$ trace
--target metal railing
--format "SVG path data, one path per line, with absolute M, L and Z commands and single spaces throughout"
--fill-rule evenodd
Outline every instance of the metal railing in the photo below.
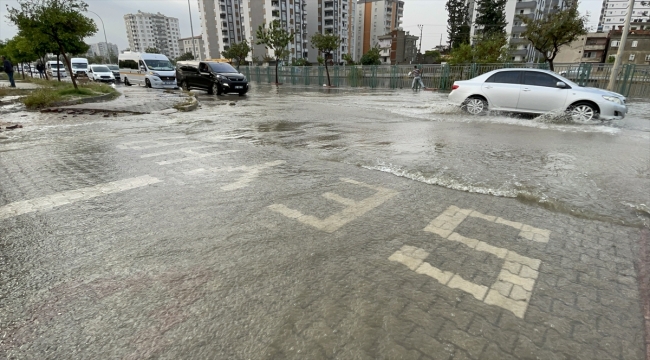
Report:
M 407 74 L 413 69 L 413 65 L 388 65 L 370 66 L 355 65 L 351 66 L 330 66 L 329 71 L 332 85 L 337 87 L 395 88 L 411 88 L 412 78 Z M 548 69 L 548 64 L 544 63 L 533 64 L 521 63 L 506 63 L 502 64 L 472 64 L 462 65 L 434 64 L 418 65 L 422 72 L 422 80 L 426 87 L 444 91 L 450 90 L 454 81 L 467 80 L 493 70 L 505 68 L 527 68 Z M 613 64 L 555 64 L 555 72 L 577 83 L 581 86 L 594 87 L 605 89 L 607 87 Z M 629 97 L 638 98 L 643 97 L 650 98 L 650 66 L 629 64 L 622 66 L 617 78 L 615 91 Z M 327 83 L 326 75 L 324 66 L 281 66 L 278 71 L 279 82 L 284 84 L 322 86 Z M 239 69 L 250 81 L 260 83 L 270 83 L 275 82 L 275 68 L 271 66 L 243 66 Z

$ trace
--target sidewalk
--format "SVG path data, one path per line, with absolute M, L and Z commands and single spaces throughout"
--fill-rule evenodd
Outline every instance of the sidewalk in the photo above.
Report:
M 39 88 L 39 86 L 35 84 L 22 82 L 18 79 L 15 78 L 16 88 L 17 89 L 35 89 Z M 0 80 L 0 88 L 9 88 L 11 83 L 7 80 Z

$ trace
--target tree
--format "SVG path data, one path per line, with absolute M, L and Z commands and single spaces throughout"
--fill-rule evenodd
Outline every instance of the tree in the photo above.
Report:
M 145 53 L 159 54 L 161 52 L 155 47 L 149 47 L 145 49 Z
M 311 44 L 312 48 L 317 49 L 320 53 L 324 55 L 325 59 L 325 66 L 327 77 L 327 82 L 328 86 L 331 86 L 331 82 L 328 67 L 328 60 L 332 58 L 332 53 L 338 49 L 342 41 L 339 36 L 332 33 L 325 34 L 317 33 L 312 36 L 311 40 Z
M 289 56 L 290 52 L 287 48 L 290 43 L 294 41 L 294 36 L 293 32 L 289 32 L 283 28 L 279 20 L 273 20 L 267 29 L 266 24 L 260 25 L 256 33 L 256 44 L 260 45 L 264 45 L 267 50 L 273 50 L 275 58 L 275 80 L 277 85 L 279 83 L 278 76 L 278 68 L 280 60 Z
M 432 63 L 437 64 L 435 63 L 440 63 L 441 55 L 440 51 L 434 50 L 426 50 L 424 54 L 424 58 L 427 63 Z
M 343 54 L 342 57 L 343 60 L 346 61 L 347 65 L 354 65 L 355 63 L 351 55 L 346 53 L 347 54 Z
M 70 60 L 66 53 L 74 53 L 87 46 L 82 40 L 93 35 L 97 32 L 97 27 L 93 20 L 81 14 L 89 8 L 86 3 L 80 0 L 17 0 L 19 8 L 9 8 L 7 18 L 17 26 L 20 35 L 32 42 L 47 40 L 55 44 L 58 49 L 58 53 L 62 54 L 70 74 L 72 74 Z M 71 77 L 74 87 L 78 89 L 75 77 Z
M 455 65 L 459 64 L 478 63 L 499 63 L 507 61 L 510 56 L 510 48 L 507 46 L 508 40 L 504 34 L 494 34 L 487 36 L 483 36 L 476 39 L 474 45 L 466 44 L 462 44 L 451 52 L 450 64 Z
M 447 30 L 450 47 L 456 48 L 463 44 L 469 43 L 470 37 L 470 23 L 468 6 L 465 0 L 448 0 L 445 6 L 448 13 L 448 21 Z
M 380 57 L 380 49 L 378 45 L 371 49 L 361 57 L 360 62 L 363 65 L 379 65 L 381 64 Z
M 577 2 L 572 4 L 568 8 L 562 9 L 556 8 L 544 17 L 539 19 L 533 19 L 519 15 L 519 19 L 526 25 L 526 30 L 521 34 L 531 42 L 532 46 L 544 56 L 545 61 L 549 63 L 550 70 L 554 72 L 554 66 L 553 62 L 561 47 L 575 41 L 578 37 L 587 33 L 587 25 L 588 17 L 579 15 Z
M 29 40 L 20 35 L 16 35 L 16 36 L 7 42 L 5 46 L 5 52 L 15 65 L 19 64 L 30 63 L 34 61 L 38 60 L 39 56 L 34 52 L 34 48 L 31 44 Z M 24 66 L 21 66 L 22 76 L 23 80 L 25 77 L 24 70 Z
M 505 29 L 507 25 L 505 6 L 508 0 L 478 0 L 478 4 L 476 9 L 477 13 L 475 23 L 479 28 L 479 33 L 485 36 L 490 36 L 496 34 L 505 34 Z
M 190 52 L 188 52 L 184 54 L 175 59 L 177 61 L 185 61 L 194 60 L 194 55 Z
M 225 58 L 235 60 L 237 64 L 237 68 L 239 71 L 239 66 L 243 63 L 245 63 L 246 59 L 251 51 L 251 48 L 246 39 L 238 43 L 231 45 L 229 49 L 222 51 L 222 56 Z

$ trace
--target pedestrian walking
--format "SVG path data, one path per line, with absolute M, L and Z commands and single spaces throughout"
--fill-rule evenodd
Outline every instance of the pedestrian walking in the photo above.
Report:
M 416 65 L 411 73 L 412 77 L 413 75 L 412 89 L 415 90 L 416 88 L 416 82 L 419 82 L 419 84 L 422 89 L 426 89 L 426 88 L 423 83 L 421 77 L 421 71 Z
M 10 83 L 10 87 L 16 88 L 15 82 L 13 76 L 14 73 L 13 66 L 9 59 L 8 59 L 4 56 L 2 56 L 3 65 L 3 69 L 7 74 L 9 78 Z
M 44 75 L 45 67 L 43 63 L 39 62 L 36 67 L 39 74 L 39 78 L 44 78 Z

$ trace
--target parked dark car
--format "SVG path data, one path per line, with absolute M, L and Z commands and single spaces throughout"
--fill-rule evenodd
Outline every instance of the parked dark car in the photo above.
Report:
M 234 67 L 227 63 L 208 61 L 181 61 L 177 63 L 176 72 L 177 81 L 180 87 L 188 92 L 191 89 L 200 89 L 205 90 L 210 94 L 215 94 L 220 95 L 230 93 L 238 93 L 240 96 L 246 94 L 249 89 L 248 81 L 245 76 L 237 71 Z
M 106 66 L 110 69 L 114 76 L 117 83 L 119 83 L 121 80 L 121 76 L 118 65 L 110 64 L 108 64 L 104 66 Z

